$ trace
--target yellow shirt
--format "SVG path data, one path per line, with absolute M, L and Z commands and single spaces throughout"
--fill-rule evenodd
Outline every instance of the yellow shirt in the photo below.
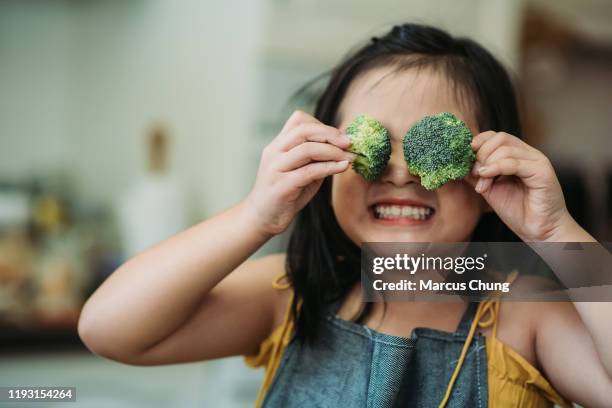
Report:
M 486 328 L 492 326 L 492 336 L 486 336 L 486 348 L 487 356 L 489 407 L 498 408 L 512 408 L 516 407 L 535 408 L 548 408 L 556 404 L 562 407 L 572 408 L 572 404 L 566 400 L 559 394 L 539 371 L 517 352 L 497 339 L 496 335 L 500 301 L 496 297 L 480 302 L 454 374 L 448 386 L 445 398 L 439 406 L 444 406 L 452 391 L 452 387 L 461 367 L 468 347 L 478 327 Z M 275 329 L 261 344 L 257 354 L 244 357 L 247 365 L 251 367 L 265 366 L 265 372 L 264 379 L 256 400 L 256 407 L 260 407 L 277 370 L 284 352 L 291 338 L 294 328 L 291 309 L 294 294 L 292 290 L 282 324 Z M 289 284 L 283 281 L 286 275 L 282 274 L 272 284 L 274 288 L 281 289 L 290 288 Z M 510 275 L 510 280 L 514 279 L 516 273 Z M 482 319 L 488 314 L 488 320 Z

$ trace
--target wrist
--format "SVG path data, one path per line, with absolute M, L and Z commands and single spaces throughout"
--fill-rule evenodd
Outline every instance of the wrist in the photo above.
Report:
M 256 209 L 249 196 L 237 205 L 236 209 L 239 215 L 238 216 L 239 221 L 238 228 L 252 231 L 255 236 L 262 241 L 262 243 L 270 239 L 276 234 L 270 231 L 262 222 L 262 218 Z
M 547 238 L 542 241 L 546 242 L 586 242 L 595 241 L 595 239 L 582 228 L 567 211 L 563 214 L 559 219 L 555 227 L 551 231 Z

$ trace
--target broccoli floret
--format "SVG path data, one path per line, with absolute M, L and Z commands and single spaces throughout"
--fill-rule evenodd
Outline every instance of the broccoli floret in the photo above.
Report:
M 414 175 L 420 176 L 422 186 L 429 190 L 437 189 L 449 181 L 463 178 L 468 174 L 475 159 L 475 155 L 471 147 L 472 133 L 464 122 L 455 117 L 452 113 L 444 112 L 431 116 L 427 116 L 414 125 L 406 134 L 403 141 L 404 156 L 410 172 Z
M 390 158 L 391 152 L 391 143 L 388 131 L 379 121 L 365 114 L 361 114 L 348 127 L 346 131 L 351 141 L 351 145 L 347 150 L 358 155 L 353 162 L 352 168 L 367 180 L 371 181 L 379 177 L 384 171 Z

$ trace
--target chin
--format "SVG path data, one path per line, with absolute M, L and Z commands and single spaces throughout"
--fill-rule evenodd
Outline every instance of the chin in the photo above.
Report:
M 469 237 L 461 231 L 446 230 L 432 218 L 418 223 L 402 222 L 397 223 L 380 221 L 361 224 L 364 227 L 354 231 L 349 235 L 356 238 L 354 242 L 438 242 L 461 242 L 468 241 Z
M 371 242 L 402 242 L 406 243 L 415 242 L 435 242 L 436 240 L 430 237 L 425 235 L 405 233 L 381 233 L 379 234 L 373 235 Z

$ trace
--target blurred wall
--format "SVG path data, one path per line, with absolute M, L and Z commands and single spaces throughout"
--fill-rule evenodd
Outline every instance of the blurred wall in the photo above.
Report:
M 73 175 L 83 200 L 95 203 L 109 203 L 120 193 L 128 189 L 145 167 L 144 136 L 154 122 L 159 121 L 167 126 L 171 136 L 171 167 L 189 190 L 190 201 L 199 215 L 214 212 L 238 200 L 247 189 L 244 141 L 248 137 L 253 90 L 260 7 L 260 1 L 220 2 L 213 7 L 208 3 L 195 0 L 176 2 L 156 0 L 55 2 L 13 1 L 0 3 L 0 90 L 0 175 L 18 177 L 38 171 L 65 169 Z
M 11 176 L 18 177 L 38 169 L 61 166 L 70 153 L 69 130 L 71 126 L 71 93 L 74 22 L 66 4 L 49 2 L 33 3 L 1 2 L 0 7 L 0 112 L 0 174 L 5 177 Z
M 7 0 L 0 2 L 0 181 L 63 171 L 74 180 L 81 205 L 104 206 L 115 202 L 144 172 L 146 165 L 145 135 L 156 122 L 166 126 L 171 137 L 171 169 L 187 190 L 194 221 L 213 214 L 241 199 L 253 183 L 261 149 L 275 136 L 289 113 L 287 103 L 291 94 L 308 80 L 332 67 L 355 45 L 389 29 L 393 24 L 411 21 L 431 24 L 478 40 L 516 73 L 520 64 L 520 31 L 524 3 L 534 2 L 556 4 L 557 0 L 332 0 L 237 0 L 233 1 L 167 0 Z M 107 377 L 126 406 L 134 406 L 121 391 L 126 384 L 158 385 L 171 375 L 170 388 L 176 388 L 176 398 L 188 396 L 204 405 L 233 406 L 229 401 L 234 394 L 250 404 L 261 379 L 236 358 L 196 365 L 134 370 L 91 356 L 77 356 L 73 365 L 58 371 L 59 377 L 91 372 L 101 380 Z M 19 355 L 8 362 L 11 378 L 30 378 L 42 384 L 66 357 L 49 352 L 49 361 L 36 356 L 24 362 Z M 577 129 L 569 126 L 554 130 L 559 138 L 546 147 L 559 147 L 559 155 L 572 149 Z M 546 104 L 570 117 L 575 107 L 570 99 L 547 93 Z M 600 87 L 595 80 L 570 82 L 568 88 L 577 90 L 587 83 L 599 101 L 608 101 L 608 88 Z M 595 73 L 581 65 L 579 78 L 590 77 Z M 156 403 L 166 407 L 173 397 L 170 393 Z M 134 400 L 149 404 L 149 400 L 135 394 Z M 270 249 L 281 249 L 281 236 Z M 583 145 L 585 155 L 590 156 L 592 147 Z M 596 6 L 608 0 L 587 0 Z M 599 81 L 610 77 L 597 71 Z M 597 102 L 586 105 L 595 112 Z M 604 145 L 607 133 L 597 139 Z M 598 157 L 609 157 L 603 148 Z M 566 6 L 573 0 L 558 0 Z
M 389 28 L 394 22 L 417 21 L 438 25 L 457 34 L 471 35 L 484 42 L 511 67 L 515 64 L 518 21 L 522 0 L 410 1 L 320 1 L 265 0 L 220 2 L 144 0 L 118 1 L 58 1 L 7 1 L 0 3 L 0 109 L 0 176 L 20 178 L 30 174 L 63 171 L 73 177 L 83 204 L 108 204 L 129 188 L 145 169 L 145 134 L 156 121 L 166 125 L 172 137 L 171 169 L 186 188 L 191 209 L 198 219 L 216 212 L 241 199 L 251 186 L 261 146 L 270 141 L 280 125 L 265 118 L 278 115 L 292 90 L 312 76 L 330 68 L 355 44 Z M 280 70 L 292 78 L 287 82 Z M 269 126 L 258 126 L 263 119 Z
M 283 0 L 271 1 L 273 5 L 265 17 L 274 24 L 266 24 L 265 43 L 265 53 L 273 55 L 291 55 L 297 58 L 308 56 L 311 61 L 335 62 L 359 41 L 368 40 L 371 36 L 386 31 L 394 24 L 409 22 L 429 24 L 448 30 L 453 34 L 470 36 L 481 42 L 506 63 L 514 67 L 517 60 L 519 23 L 523 0 L 464 0 L 460 1 L 442 0 L 433 1 L 421 0 L 384 0 L 375 2 L 364 0 L 338 0 L 334 1 L 314 0 L 299 1 Z

